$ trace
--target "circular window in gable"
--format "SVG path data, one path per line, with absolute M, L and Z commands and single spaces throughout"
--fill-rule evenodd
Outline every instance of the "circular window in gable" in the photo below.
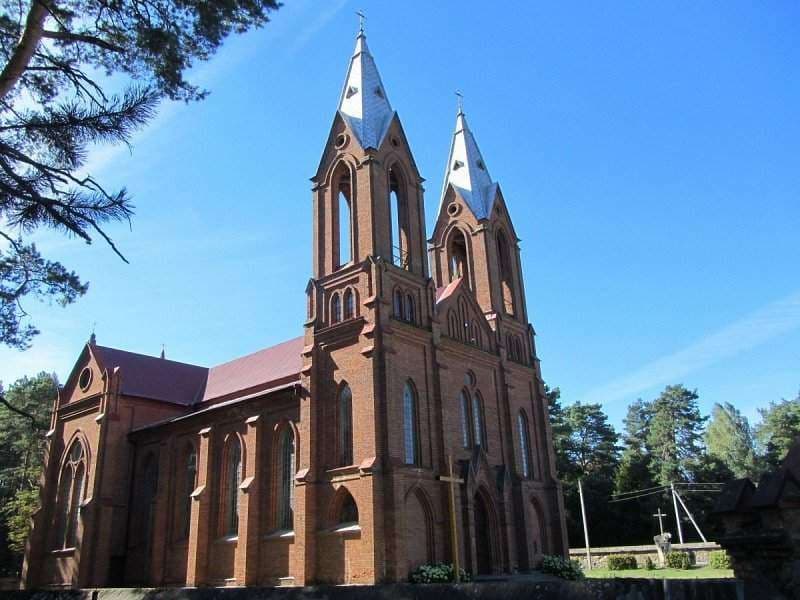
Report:
M 93 375 L 92 371 L 89 367 L 85 367 L 81 372 L 78 380 L 79 386 L 82 391 L 86 391 L 92 383 Z
M 454 202 L 448 205 L 447 209 L 447 213 L 452 217 L 458 215 L 461 209 L 460 205 Z
M 340 134 L 336 137 L 335 142 L 335 147 L 339 149 L 343 148 L 346 144 L 348 140 L 348 136 L 344 134 Z

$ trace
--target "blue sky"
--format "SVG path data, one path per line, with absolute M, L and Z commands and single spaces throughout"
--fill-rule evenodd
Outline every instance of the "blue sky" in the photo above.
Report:
M 455 116 L 455 89 L 465 93 L 465 110 L 493 178 L 501 184 L 520 237 L 528 303 L 546 381 L 561 387 L 564 400 L 600 401 L 618 426 L 630 400 L 653 397 L 669 382 L 697 388 L 705 411 L 715 402 L 731 401 L 753 419 L 758 408 L 800 390 L 800 43 L 800 6 L 796 3 L 584 3 L 362 2 L 302 0 L 288 3 L 265 29 L 232 39 L 211 62 L 197 67 L 193 78 L 213 91 L 204 103 L 163 105 L 159 117 L 135 139 L 134 150 L 98 148 L 91 157 L 90 170 L 110 186 L 127 186 L 138 206 L 132 229 L 113 225 L 110 232 L 132 264 L 121 263 L 107 247 L 52 235 L 39 235 L 39 248 L 92 282 L 88 295 L 68 308 L 28 302 L 33 321 L 44 331 L 26 353 L 0 348 L 0 377 L 5 383 L 46 368 L 65 378 L 95 323 L 99 343 L 157 355 L 163 342 L 171 358 L 210 366 L 300 334 L 311 262 L 310 183 L 331 124 L 357 28 L 356 9 L 366 10 L 368 39 L 392 104 L 400 116 L 427 186 L 426 207 L 429 232 L 433 221 Z

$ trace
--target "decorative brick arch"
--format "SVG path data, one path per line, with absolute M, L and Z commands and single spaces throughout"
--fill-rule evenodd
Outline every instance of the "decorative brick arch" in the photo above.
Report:
M 472 529 L 475 553 L 473 567 L 476 574 L 488 574 L 502 571 L 501 531 L 500 521 L 495 502 L 490 492 L 485 485 L 480 485 L 474 495 L 472 504 L 473 520 Z
M 435 552 L 435 535 L 434 526 L 435 520 L 434 516 L 433 505 L 427 492 L 416 483 L 407 492 L 404 499 L 405 536 L 405 545 L 406 565 L 409 572 L 422 564 L 434 563 L 436 559 Z

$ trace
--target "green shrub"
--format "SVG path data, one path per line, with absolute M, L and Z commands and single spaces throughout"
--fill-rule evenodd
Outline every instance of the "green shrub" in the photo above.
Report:
M 422 565 L 416 568 L 410 575 L 410 581 L 413 583 L 448 583 L 454 581 L 454 568 L 452 564 L 446 563 L 432 564 Z M 470 581 L 471 577 L 464 569 L 460 569 L 460 581 L 465 582 Z
M 646 559 L 645 564 L 645 569 L 649 571 L 655 570 L 655 565 L 652 559 L 648 556 Z
M 541 572 L 551 574 L 569 580 L 579 580 L 584 578 L 583 570 L 578 560 L 569 560 L 557 555 L 547 555 L 543 557 Z
M 687 569 L 691 568 L 692 560 L 689 553 L 678 551 L 674 551 L 666 554 L 666 566 L 675 569 Z
M 637 569 L 638 567 L 636 559 L 633 555 L 627 554 L 617 554 L 607 556 L 607 565 L 608 569 L 613 571 L 620 570 L 628 570 Z
M 709 567 L 716 569 L 731 569 L 731 561 L 730 557 L 725 550 L 716 550 L 709 553 Z

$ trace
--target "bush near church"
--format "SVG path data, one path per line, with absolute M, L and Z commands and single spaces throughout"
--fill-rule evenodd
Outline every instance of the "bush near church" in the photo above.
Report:
M 635 556 L 628 554 L 608 555 L 607 562 L 607 566 L 609 570 L 630 570 L 637 569 L 638 565 Z
M 686 570 L 691 568 L 692 564 L 692 558 L 689 553 L 677 551 L 666 553 L 666 566 L 675 569 L 682 569 Z
M 645 563 L 645 570 L 650 571 L 655 570 L 655 565 L 653 561 L 650 557 L 647 557 Z
M 731 569 L 731 562 L 730 557 L 725 550 L 714 550 L 709 555 L 709 566 L 714 569 Z
M 580 562 L 576 560 L 569 560 L 557 555 L 546 555 L 543 559 L 541 569 L 543 573 L 551 574 L 569 580 L 580 580 L 584 578 L 584 574 Z
M 416 568 L 410 575 L 410 581 L 413 583 L 449 583 L 454 581 L 454 565 L 447 563 L 432 564 L 422 565 Z M 468 583 L 471 579 L 470 575 L 464 569 L 460 569 L 460 581 Z

